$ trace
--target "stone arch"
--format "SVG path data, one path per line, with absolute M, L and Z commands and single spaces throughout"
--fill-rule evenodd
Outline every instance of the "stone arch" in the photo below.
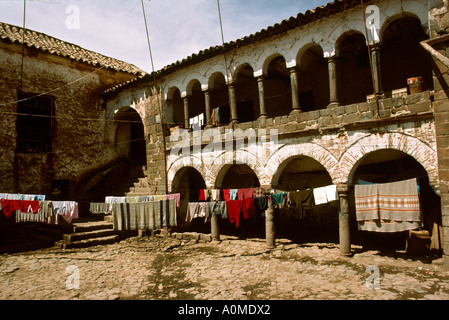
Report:
M 426 170 L 429 177 L 430 184 L 434 187 L 438 185 L 438 169 L 437 154 L 435 148 L 423 141 L 415 137 L 406 134 L 398 133 L 377 133 L 367 135 L 361 138 L 351 145 L 343 155 L 339 162 L 339 168 L 340 176 L 338 181 L 343 184 L 347 184 L 352 180 L 352 176 L 357 168 L 362 158 L 372 152 L 384 149 L 391 149 L 400 151 L 414 158 Z
M 381 21 L 381 28 L 379 34 L 380 39 L 382 44 L 385 32 L 392 23 L 405 17 L 412 18 L 418 20 L 423 28 L 423 31 L 427 33 L 425 26 L 423 26 L 423 21 L 425 21 L 421 15 L 421 17 L 417 14 L 412 12 L 406 11 L 404 11 L 400 13 L 397 13 L 389 17 L 388 17 L 383 21 Z M 426 14 L 427 12 L 427 7 L 426 9 Z
M 259 181 L 261 186 L 268 186 L 270 182 L 267 178 L 265 168 L 263 164 L 256 155 L 246 150 L 241 149 L 236 151 L 225 151 L 216 157 L 212 163 L 209 170 L 207 174 L 208 181 L 211 181 L 211 185 L 217 188 L 220 188 L 222 183 L 228 167 L 235 164 L 245 164 L 253 170 Z
M 291 143 L 283 146 L 274 152 L 267 162 L 267 170 L 266 168 L 267 175 L 270 179 L 272 185 L 276 185 L 282 172 L 283 166 L 285 167 L 289 159 L 299 156 L 305 156 L 314 159 L 326 169 L 335 184 L 338 180 L 338 161 L 328 150 L 318 144 L 310 143 L 300 144 L 302 143 Z
M 201 175 L 204 181 L 207 181 L 203 171 L 202 161 L 201 158 L 194 156 L 185 156 L 179 158 L 171 164 L 168 170 L 167 179 L 168 191 L 172 193 L 173 187 L 176 183 L 175 178 L 180 171 L 186 168 L 192 168 L 198 171 Z

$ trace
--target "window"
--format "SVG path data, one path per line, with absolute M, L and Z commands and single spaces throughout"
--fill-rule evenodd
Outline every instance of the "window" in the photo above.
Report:
M 22 93 L 21 91 L 18 95 L 19 101 L 17 111 L 17 152 L 31 153 L 46 152 L 51 152 L 52 138 L 52 126 L 53 104 L 53 98 L 46 96 L 38 96 L 35 94 Z

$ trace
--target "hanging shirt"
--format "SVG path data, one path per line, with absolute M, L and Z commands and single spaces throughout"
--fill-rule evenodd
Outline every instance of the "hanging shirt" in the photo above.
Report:
M 205 217 L 205 221 L 209 215 L 209 203 L 203 202 L 196 202 L 194 203 L 189 203 L 188 205 L 186 218 L 185 222 L 191 222 L 194 218 Z
M 230 195 L 230 189 L 224 189 L 222 190 L 223 194 L 223 197 L 224 201 L 229 201 L 231 200 Z
M 286 193 L 284 192 L 276 194 L 271 194 L 271 198 L 272 198 L 273 205 L 277 205 L 285 203 L 284 202 L 285 197 Z
M 312 190 L 302 190 L 300 191 L 290 192 L 289 195 L 289 202 L 291 206 L 295 209 L 296 214 L 296 218 L 301 219 L 305 217 L 306 211 L 312 209 L 314 201 L 313 192 Z
M 240 220 L 240 215 L 243 205 L 243 200 L 236 200 L 234 201 L 226 201 L 226 204 L 228 212 L 228 218 L 231 223 L 235 223 L 235 225 L 238 229 Z
M 218 189 L 212 189 L 211 191 L 210 189 L 211 199 L 213 201 L 220 201 L 220 190 Z
M 255 212 L 256 214 L 260 214 L 263 217 L 265 217 L 265 212 L 268 208 L 268 197 L 266 196 L 262 196 L 264 197 L 259 197 L 254 199 Z
M 73 219 L 77 219 L 79 218 L 78 207 L 78 203 L 73 201 L 52 201 L 53 207 L 55 214 L 60 215 L 67 223 L 71 223 Z
M 251 197 L 241 201 L 243 201 L 243 215 L 244 219 L 249 219 L 252 214 L 253 214 L 255 210 L 254 203 L 254 198 Z
M 165 200 L 174 199 L 176 200 L 176 207 L 180 207 L 180 193 L 175 193 L 177 194 L 171 194 L 165 195 Z
M 226 202 L 224 201 L 219 201 L 215 202 L 209 202 L 209 213 L 210 215 L 214 214 L 221 215 L 222 220 L 223 219 L 227 219 L 228 217 Z

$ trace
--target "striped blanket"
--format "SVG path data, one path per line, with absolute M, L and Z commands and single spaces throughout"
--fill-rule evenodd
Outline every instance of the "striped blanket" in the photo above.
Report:
M 417 181 L 417 178 L 398 182 L 382 184 L 360 185 L 356 185 L 355 190 L 356 215 L 360 230 L 364 231 L 385 232 L 398 232 L 415 229 L 423 226 Z
M 164 227 L 177 226 L 176 206 L 176 199 L 168 199 L 166 200 L 148 202 L 126 203 L 114 203 L 112 209 L 114 230 L 118 231 L 139 230 L 156 230 Z

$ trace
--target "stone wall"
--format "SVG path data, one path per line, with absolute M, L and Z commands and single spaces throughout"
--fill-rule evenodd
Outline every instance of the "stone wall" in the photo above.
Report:
M 435 127 L 438 149 L 438 156 L 441 199 L 442 209 L 443 241 L 445 266 L 449 269 L 449 125 L 449 66 L 436 59 L 433 60 L 434 87 L 435 91 L 434 104 Z M 446 35 L 449 31 L 449 16 L 448 3 L 446 0 L 443 6 L 433 9 L 430 13 L 431 39 L 437 39 L 442 35 Z M 432 47 L 444 56 L 449 57 L 449 39 L 435 44 Z
M 52 122 L 52 151 L 48 153 L 16 153 L 16 128 L 18 91 L 20 87 L 20 76 L 22 47 L 16 44 L 0 41 L 0 90 L 3 94 L 0 98 L 1 125 L 0 134 L 0 152 L 2 156 L 0 162 L 1 192 L 10 193 L 26 193 L 51 195 L 51 185 L 53 180 L 69 180 L 69 189 L 66 199 L 78 199 L 83 187 L 94 173 L 117 160 L 116 148 L 107 144 L 106 134 L 108 125 L 104 106 L 99 97 L 101 92 L 112 86 L 135 77 L 131 74 L 95 67 L 30 48 L 24 50 L 22 91 L 34 94 L 44 94 L 54 98 L 54 116 Z

